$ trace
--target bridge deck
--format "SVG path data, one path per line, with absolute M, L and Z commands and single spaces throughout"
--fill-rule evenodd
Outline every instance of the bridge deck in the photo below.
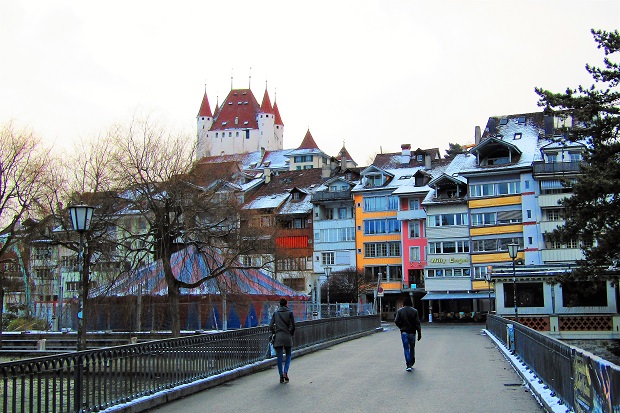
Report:
M 527 413 L 543 411 L 510 364 L 489 338 L 481 334 L 482 324 L 423 324 L 423 336 L 416 346 L 417 361 L 412 372 L 406 372 L 399 332 L 393 324 L 388 324 L 384 332 L 351 341 L 293 359 L 289 373 L 291 380 L 289 384 L 280 384 L 276 367 L 231 381 L 219 386 L 151 410 L 158 413 L 171 412 L 177 413 L 215 411 L 220 412 L 265 411 L 285 411 L 342 412 L 367 411 L 462 412 Z

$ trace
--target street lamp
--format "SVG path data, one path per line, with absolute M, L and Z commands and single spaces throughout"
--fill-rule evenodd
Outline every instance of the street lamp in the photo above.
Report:
M 330 310 L 330 287 L 329 278 L 331 269 L 328 265 L 324 267 L 324 271 L 327 281 L 327 305 L 328 317 L 332 316 L 331 315 Z
M 492 270 L 493 266 L 489 265 L 485 274 L 485 280 L 487 281 L 488 289 L 489 309 L 488 313 L 491 314 L 492 309 L 491 292 L 490 288 L 490 284 L 492 277 Z
M 83 257 L 84 233 L 89 230 L 94 208 L 86 205 L 80 204 L 68 208 L 74 230 L 79 233 L 78 267 L 81 287 L 78 290 L 77 341 L 77 351 L 81 351 L 83 346 L 83 302 L 87 290 L 85 282 L 87 278 L 84 274 L 84 261 Z
M 507 244 L 509 255 L 512 261 L 513 277 L 513 298 L 514 304 L 515 322 L 518 323 L 518 313 L 517 292 L 516 274 L 515 267 L 515 260 L 518 253 L 518 249 L 519 245 L 514 243 Z

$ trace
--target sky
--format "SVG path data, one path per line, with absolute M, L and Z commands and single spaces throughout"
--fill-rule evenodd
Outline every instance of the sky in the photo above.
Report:
M 236 1 L 133 1 L 0 0 L 0 125 L 9 121 L 34 130 L 46 143 L 62 150 L 100 133 L 116 123 L 128 122 L 134 114 L 146 114 L 195 140 L 197 114 L 205 89 L 213 109 L 217 100 L 223 101 L 231 88 L 251 88 L 260 104 L 265 88 L 278 105 L 284 124 L 284 148 L 298 148 L 308 128 L 321 150 L 335 156 L 344 144 L 358 165 L 368 165 L 374 154 L 400 151 L 401 144 L 408 143 L 414 148 L 439 148 L 443 154 L 449 143 L 473 143 L 475 126 L 485 127 L 488 117 L 539 111 L 535 86 L 558 92 L 594 82 L 585 69 L 585 63 L 602 66 L 603 52 L 597 48 L 589 29 L 620 29 L 620 0 L 426 0 Z

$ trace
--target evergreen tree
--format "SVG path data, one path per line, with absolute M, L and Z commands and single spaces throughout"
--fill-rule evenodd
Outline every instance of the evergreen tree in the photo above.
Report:
M 568 89 L 563 93 L 555 93 L 536 87 L 536 92 L 540 97 L 539 106 L 545 107 L 545 112 L 557 116 L 573 116 L 573 127 L 563 130 L 564 140 L 586 142 L 587 148 L 580 176 L 574 184 L 572 196 L 560 202 L 565 209 L 565 224 L 554 231 L 553 236 L 561 242 L 578 239 L 581 243 L 584 259 L 578 262 L 578 267 L 572 274 L 575 278 L 590 279 L 609 278 L 619 264 L 620 252 L 620 146 L 619 135 L 620 119 L 619 112 L 620 92 L 618 88 L 620 80 L 620 65 L 610 60 L 610 56 L 620 52 L 620 34 L 617 30 L 612 32 L 591 30 L 599 49 L 605 52 L 604 69 L 586 64 L 586 69 L 593 77 L 595 84 L 588 88 L 580 86 L 576 89 Z
M 457 155 L 466 152 L 465 148 L 463 148 L 460 144 L 456 143 L 449 143 L 449 147 L 446 151 L 446 153 L 444 156 L 445 159 L 451 159 L 455 157 Z

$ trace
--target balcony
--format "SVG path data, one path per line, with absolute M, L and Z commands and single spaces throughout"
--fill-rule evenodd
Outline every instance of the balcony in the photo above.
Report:
M 580 172 L 581 168 L 581 161 L 573 161 L 569 162 L 537 162 L 533 163 L 533 174 L 535 178 L 542 175 L 553 175 L 571 173 L 576 174 Z
M 351 191 L 339 191 L 331 192 L 323 191 L 321 192 L 317 192 L 313 193 L 311 198 L 311 202 L 316 203 L 331 201 L 352 200 Z
M 399 210 L 397 213 L 397 219 L 400 220 L 415 220 L 426 219 L 427 215 L 425 210 L 421 209 L 417 209 L 419 210 Z

